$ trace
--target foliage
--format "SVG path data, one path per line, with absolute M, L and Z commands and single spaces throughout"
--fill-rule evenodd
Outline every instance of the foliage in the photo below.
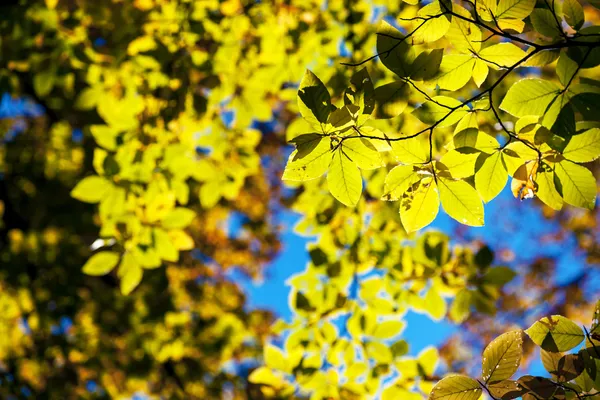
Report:
M 442 210 L 464 225 L 483 226 L 484 204 L 497 197 L 511 177 L 511 191 L 520 199 L 536 197 L 548 206 L 542 209 L 572 232 L 592 262 L 598 260 L 593 213 L 577 214 L 563 203 L 593 210 L 597 193 L 593 162 L 600 154 L 600 127 L 596 113 L 598 49 L 595 3 L 514 1 L 456 2 L 341 1 L 149 0 L 95 2 L 40 0 L 0 6 L 0 88 L 14 102 L 24 99 L 34 108 L 16 116 L 0 107 L 0 291 L 0 398 L 129 398 L 138 393 L 154 398 L 418 399 L 440 380 L 436 372 L 447 355 L 430 346 L 414 356 L 404 334 L 407 312 L 420 312 L 437 321 L 446 319 L 470 331 L 498 329 L 507 314 L 524 308 L 509 290 L 516 279 L 530 279 L 543 286 L 553 276 L 551 265 L 532 263 L 523 275 L 485 244 L 457 234 L 447 235 L 433 230 L 412 234 L 430 224 Z M 247 277 L 259 279 L 280 248 L 279 226 L 281 209 L 300 214 L 295 233 L 315 238 L 306 270 L 288 279 L 293 320 L 274 322 L 270 311 L 248 309 L 242 287 L 230 278 L 233 267 Z M 484 385 L 465 377 L 445 378 L 435 389 L 441 397 L 477 398 L 495 385 L 501 390 L 513 364 L 497 367 L 486 360 Z M 546 362 L 565 350 L 581 336 L 566 320 L 552 316 L 527 330 L 547 351 Z M 520 334 L 512 332 L 498 343 L 518 356 Z M 563 306 L 574 286 L 553 290 L 552 306 Z M 569 303 L 584 311 L 590 300 L 583 295 Z M 594 394 L 587 379 L 573 390 Z M 381 62 L 364 67 L 374 48 Z M 580 362 L 569 356 L 555 371 Z M 553 382 L 567 387 L 566 375 L 560 372 Z M 527 378 L 522 386 L 532 388 L 540 382 Z M 597 335 L 597 312 L 589 336 Z M 537 307 L 548 300 L 541 295 L 533 301 Z M 339 64 L 340 52 L 350 58 Z
M 516 380 L 510 379 L 518 370 L 523 352 L 523 330 L 516 330 L 502 334 L 488 345 L 483 353 L 482 380 L 477 380 L 461 375 L 452 375 L 445 377 L 436 384 L 429 396 L 429 400 L 444 399 L 471 398 L 477 399 L 484 388 L 492 399 L 508 400 L 517 398 L 530 399 L 547 399 L 596 398 L 600 389 L 600 336 L 594 333 L 598 330 L 598 315 L 600 311 L 600 299 L 594 313 L 594 318 L 589 330 L 581 327 L 563 316 L 557 315 L 545 317 L 537 321 L 528 329 L 524 331 L 535 344 L 541 347 L 541 360 L 545 369 L 551 374 L 551 378 L 527 375 L 522 376 Z M 585 339 L 585 345 L 578 352 L 564 355 L 563 352 L 576 348 Z

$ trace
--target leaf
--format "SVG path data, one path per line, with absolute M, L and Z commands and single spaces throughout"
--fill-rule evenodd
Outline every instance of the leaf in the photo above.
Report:
M 481 29 L 475 24 L 454 16 L 448 32 L 444 36 L 458 52 L 470 54 L 473 53 L 477 53 L 481 47 L 482 38 Z M 471 13 L 463 7 L 457 4 L 450 3 L 454 13 L 470 20 L 472 19 Z
M 470 55 L 465 55 L 455 54 L 453 55 L 448 55 L 443 58 L 438 73 L 434 79 L 442 90 L 457 91 L 466 85 L 472 76 L 476 60 Z
M 502 153 L 500 150 L 485 158 L 480 168 L 475 172 L 475 188 L 485 202 L 489 202 L 499 194 L 505 186 L 508 179 L 507 171 L 502 158 Z
M 502 19 L 498 20 L 498 24 L 500 28 L 504 31 L 513 31 L 517 33 L 522 33 L 525 27 L 525 23 L 523 20 L 517 19 L 509 18 L 507 19 Z
M 377 52 L 382 63 L 391 71 L 402 78 L 410 76 L 411 68 L 412 63 L 415 57 L 414 50 L 407 42 L 402 34 L 395 28 L 385 21 L 381 21 L 377 31 Z
M 548 164 L 542 163 L 538 170 L 535 181 L 537 184 L 536 196 L 543 202 L 551 208 L 555 210 L 560 210 L 563 205 L 563 198 L 557 190 L 555 185 L 554 178 L 555 175 L 553 169 Z
M 500 146 L 497 140 L 490 135 L 475 128 L 469 128 L 460 132 L 454 136 L 452 144 L 460 153 L 469 152 L 473 152 L 473 150 L 491 154 L 497 151 Z
M 578 68 L 578 64 L 572 60 L 568 57 L 567 52 L 561 52 L 558 61 L 556 68 L 556 73 L 562 85 L 565 87 L 572 78 L 576 72 Z
M 476 190 L 465 181 L 457 180 L 452 180 L 440 177 L 438 180 L 438 187 L 442 206 L 448 215 L 459 222 L 471 226 L 484 226 L 484 212 L 483 205 Z
M 524 394 L 531 394 L 534 399 L 544 399 L 563 398 L 564 394 L 564 389 L 557 387 L 557 385 L 549 379 L 541 377 L 536 377 L 527 375 L 518 379 L 517 382 L 522 387 Z
M 522 387 L 516 381 L 508 380 L 504 380 L 493 384 L 490 384 L 487 386 L 490 393 L 494 398 L 504 400 L 508 400 L 517 398 L 522 396 L 524 391 Z
M 430 287 L 426 294 L 424 298 L 424 309 L 432 319 L 436 321 L 440 321 L 446 314 L 447 308 L 446 302 L 439 292 L 434 287 Z
M 574 162 L 583 163 L 594 161 L 600 157 L 600 128 L 592 128 L 580 134 L 575 135 L 571 137 L 568 143 L 562 152 L 563 155 L 566 159 Z
M 475 174 L 475 165 L 480 153 L 475 151 L 471 153 L 462 153 L 456 150 L 450 150 L 442 157 L 440 161 L 448 170 L 452 176 L 455 179 L 471 177 Z
M 461 106 L 462 102 L 454 98 L 443 96 L 434 96 L 431 100 L 424 103 L 418 108 L 413 111 L 413 114 L 423 122 L 432 125 L 438 123 L 437 127 L 447 127 L 455 124 L 468 113 L 468 108 L 465 106 Z
M 41 72 L 36 73 L 33 78 L 33 86 L 35 94 L 41 98 L 46 97 L 51 92 L 55 85 L 56 81 L 56 74 L 54 70 L 48 69 Z
M 543 349 L 552 352 L 560 352 L 567 351 L 575 347 L 583 341 L 584 337 L 582 329 L 576 324 L 563 316 L 558 315 L 554 315 L 550 317 L 545 317 L 537 321 L 529 328 L 525 331 L 532 340 L 535 343 Z
M 419 179 L 419 177 L 414 169 L 414 167 L 410 165 L 399 165 L 390 170 L 385 179 L 382 200 L 391 201 L 395 201 L 399 200 L 408 188 Z
M 120 255 L 116 252 L 107 251 L 103 251 L 95 254 L 91 256 L 89 260 L 85 263 L 82 269 L 83 273 L 94 276 L 100 276 L 105 275 L 112 271 L 117 264 L 119 260 Z
M 97 203 L 104 199 L 107 193 L 113 186 L 111 182 L 106 179 L 99 176 L 88 176 L 78 183 L 72 190 L 70 194 L 72 197 L 83 202 L 90 203 Z
M 473 79 L 477 86 L 480 87 L 485 81 L 489 73 L 489 68 L 485 62 L 479 59 L 477 59 L 475 65 L 473 69 Z
M 558 360 L 555 360 L 555 356 L 553 356 L 553 370 L 548 370 L 551 374 L 555 376 L 558 382 L 568 382 L 578 377 L 585 369 L 584 361 L 580 354 L 568 354 L 563 356 L 558 353 L 547 353 L 542 349 L 541 351 L 546 353 L 555 355 L 558 354 Z M 542 357 L 543 359 L 543 352 Z
M 388 135 L 376 128 L 369 126 L 361 126 L 360 131 L 363 136 L 368 136 L 368 139 L 378 152 L 386 152 L 392 150 L 390 138 L 389 139 Z M 378 137 L 380 139 L 374 139 Z
M 376 119 L 387 119 L 395 117 L 401 114 L 408 104 L 409 86 L 402 81 L 397 81 L 375 88 L 373 97 L 374 107 L 372 117 Z
M 420 53 L 414 61 L 411 68 L 412 70 L 410 78 L 413 80 L 428 80 L 434 77 L 439 70 L 443 55 L 443 49 L 434 49 L 432 50 L 425 50 Z M 444 17 L 439 19 L 445 19 Z
M 564 0 L 562 8 L 565 20 L 573 29 L 578 30 L 582 27 L 585 21 L 584 10 L 580 3 L 576 0 Z
M 560 88 L 555 84 L 549 81 L 538 79 L 524 79 L 511 86 L 500 106 L 501 109 L 517 117 L 531 116 L 532 115 L 539 116 L 543 115 L 547 107 L 560 92 Z
M 495 16 L 496 19 L 517 19 L 521 20 L 525 18 L 530 15 L 534 8 L 536 1 L 534 0 L 500 0 L 497 6 Z
M 429 396 L 428 400 L 477 400 L 481 396 L 482 390 L 478 382 L 475 380 L 466 376 L 458 375 L 452 375 L 444 378 L 437 383 L 432 390 Z
M 435 182 L 432 177 L 422 179 L 414 184 L 405 191 L 401 199 L 400 210 L 400 215 L 402 224 L 407 232 L 412 232 L 422 228 L 428 225 L 434 220 L 438 213 L 439 207 L 439 199 Z
M 289 156 L 282 178 L 283 180 L 294 181 L 306 181 L 318 178 L 324 174 L 328 169 L 331 158 L 331 140 L 329 137 L 300 135 L 305 137 L 297 142 L 297 149 Z
M 120 285 L 120 290 L 123 295 L 128 295 L 138 286 L 141 281 L 143 275 L 143 271 L 135 259 L 132 253 L 126 252 L 123 256 L 123 258 L 119 266 L 118 273 L 117 273 L 121 280 Z
M 345 154 L 360 168 L 366 170 L 371 170 L 376 169 L 382 166 L 383 162 L 380 154 L 369 139 L 361 138 L 344 139 L 343 146 Z
M 429 155 L 427 146 L 420 136 L 416 137 L 403 140 L 399 140 L 392 142 L 392 150 L 398 161 L 404 164 L 419 164 L 427 162 L 429 159 Z
M 192 221 L 196 216 L 195 212 L 189 209 L 181 207 L 177 207 L 170 211 L 162 220 L 162 226 L 166 229 L 181 229 L 187 227 Z
M 380 339 L 389 339 L 394 337 L 400 334 L 405 327 L 405 323 L 401 321 L 384 321 L 376 325 L 374 332 L 370 335 L 375 338 Z
M 329 115 L 332 110 L 330 95 L 326 87 L 316 75 L 311 70 L 306 70 L 303 78 L 300 84 L 298 92 L 298 105 L 302 116 L 314 126 L 318 126 L 327 122 Z
M 165 230 L 158 228 L 154 228 L 153 231 L 155 248 L 157 252 L 161 259 L 172 262 L 177 262 L 179 258 L 179 252 L 171 239 L 169 235 Z
M 485 61 L 489 62 L 492 68 L 496 69 L 503 68 L 508 68 L 516 64 L 526 56 L 526 54 L 522 49 L 511 43 L 500 43 L 485 48 L 479 52 L 479 56 Z
M 374 93 L 374 88 L 373 83 L 369 75 L 366 67 L 365 67 L 354 74 L 350 81 L 351 87 L 346 89 L 344 99 L 345 105 L 353 104 L 359 106 L 360 113 L 365 114 L 371 114 L 374 106 L 374 101 L 373 97 Z
M 553 12 L 547 9 L 537 8 L 533 10 L 530 16 L 531 22 L 536 31 L 545 36 L 553 38 L 556 37 L 561 36 L 562 32 L 556 20 Z
M 501 335 L 488 344 L 483 353 L 482 370 L 482 377 L 485 383 L 493 383 L 502 381 L 510 378 L 517 370 L 519 366 L 523 352 L 522 345 L 522 330 L 514 330 Z
M 449 315 L 452 320 L 457 323 L 462 323 L 467 319 L 470 314 L 471 302 L 471 292 L 466 288 L 462 288 L 457 294 L 452 302 L 450 309 Z
M 283 352 L 278 348 L 270 344 L 266 344 L 264 348 L 264 357 L 265 365 L 270 368 L 274 370 L 285 371 L 287 370 L 286 365 L 286 361 Z
M 584 167 L 567 160 L 563 160 L 555 165 L 555 173 L 561 183 L 562 189 L 562 194 L 565 202 L 574 206 L 585 208 L 592 210 L 595 206 L 597 189 L 596 185 L 596 181 L 591 171 Z
M 332 158 L 327 177 L 327 181 L 329 189 L 334 198 L 335 198 L 343 204 L 350 207 L 354 207 L 359 201 L 362 191 L 362 178 L 359 170 L 356 164 L 344 153 L 345 147 L 343 143 L 334 153 Z
M 414 43 L 428 43 L 436 41 L 446 35 L 451 25 L 449 19 L 444 16 L 429 19 L 424 22 L 423 18 L 434 17 L 443 14 L 443 11 L 439 1 L 436 0 L 420 8 L 417 14 L 418 19 L 415 22 L 413 28 L 414 32 L 411 38 Z
M 509 267 L 503 266 L 498 266 L 490 269 L 485 273 L 482 279 L 482 283 L 487 284 L 498 286 L 502 286 L 509 282 L 517 275 L 515 271 Z

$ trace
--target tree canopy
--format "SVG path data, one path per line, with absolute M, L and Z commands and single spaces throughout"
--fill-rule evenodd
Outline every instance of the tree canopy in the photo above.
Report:
M 600 398 L 599 255 L 596 204 L 600 131 L 600 3 L 596 0 L 436 0 L 432 1 L 346 0 L 108 0 L 104 1 L 24 0 L 0 5 L 0 258 L 0 395 L 4 398 L 119 398 L 268 399 L 428 399 L 435 400 Z M 506 219 L 530 203 L 557 226 L 556 242 L 575 247 L 584 268 L 577 278 L 558 285 L 556 260 L 535 255 L 524 260 L 501 253 L 496 240 L 485 243 L 468 234 L 467 226 L 491 229 L 503 222 L 484 213 L 507 185 L 517 201 L 505 204 Z M 248 308 L 242 286 L 230 276 L 235 270 L 252 279 L 263 279 L 282 246 L 282 211 L 300 215 L 295 232 L 315 239 L 306 250 L 311 259 L 303 272 L 289 278 L 291 319 L 277 319 L 271 311 Z M 459 333 L 440 348 L 428 347 L 414 356 L 404 335 L 408 311 L 458 325 Z M 429 228 L 441 210 L 461 226 L 453 233 Z M 522 373 L 537 358 L 548 372 L 544 377 Z M 543 247 L 549 238 L 539 235 L 533 247 Z

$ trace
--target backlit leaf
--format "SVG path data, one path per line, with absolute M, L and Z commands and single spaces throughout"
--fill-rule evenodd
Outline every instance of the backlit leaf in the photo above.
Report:
M 432 390 L 429 396 L 429 400 L 476 400 L 480 398 L 482 390 L 478 382 L 475 380 L 466 376 L 458 375 L 452 375 L 444 378 L 438 382 Z
M 448 179 L 440 177 L 438 179 L 438 186 L 441 203 L 446 213 L 459 222 L 471 226 L 484 226 L 484 212 L 483 205 L 476 190 L 465 181 Z
M 582 342 L 584 338 L 584 334 L 581 328 L 577 324 L 562 316 L 558 315 L 554 315 L 550 317 L 545 317 L 537 321 L 529 328 L 525 331 L 532 340 L 535 343 L 543 349 L 552 352 L 560 352 L 567 351 L 575 347 Z
M 359 170 L 357 166 L 349 157 L 345 152 L 345 147 L 343 144 L 334 152 L 327 177 L 327 181 L 329 189 L 334 198 L 335 198 L 343 204 L 352 207 L 358 203 L 362 192 L 362 178 Z
M 523 352 L 522 345 L 522 330 L 514 330 L 501 335 L 488 344 L 483 353 L 482 366 L 482 377 L 485 382 L 490 384 L 508 379 L 516 372 L 519 366 Z

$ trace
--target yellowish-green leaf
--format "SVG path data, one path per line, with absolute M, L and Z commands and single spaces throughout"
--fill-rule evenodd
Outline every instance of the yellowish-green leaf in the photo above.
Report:
M 584 163 L 594 161 L 600 157 L 600 128 L 593 128 L 579 134 L 572 136 L 562 153 L 564 157 L 573 162 Z
M 141 267 L 137 262 L 135 258 L 132 253 L 126 252 L 123 257 L 118 269 L 118 275 L 120 279 L 120 289 L 122 294 L 127 295 L 131 293 L 140 283 L 143 275 L 143 271 Z
M 478 400 L 482 393 L 482 389 L 477 381 L 469 377 L 461 375 L 452 375 L 444 378 L 437 383 L 432 390 L 428 398 L 430 400 Z
M 378 323 L 375 329 L 371 335 L 372 336 L 378 339 L 389 339 L 394 337 L 400 334 L 405 327 L 405 323 L 401 321 L 395 321 L 389 320 L 391 321 L 385 321 Z
M 454 54 L 445 56 L 441 62 L 439 71 L 434 79 L 442 90 L 457 91 L 467 84 L 472 77 L 476 59 L 469 55 Z
M 570 350 L 580 344 L 583 340 L 585 336 L 581 328 L 576 324 L 570 320 L 560 315 L 554 315 L 550 317 L 545 317 L 537 321 L 529 328 L 525 331 L 532 340 L 535 343 L 543 349 L 552 352 L 561 352 Z
M 556 73 L 562 85 L 566 86 L 576 72 L 578 68 L 578 64 L 574 61 L 569 58 L 566 51 L 560 54 L 557 64 L 556 69 Z
M 495 15 L 496 19 L 518 19 L 522 20 L 531 14 L 534 8 L 536 1 L 534 0 L 500 0 L 497 6 Z
M 106 194 L 113 186 L 111 182 L 106 179 L 99 176 L 88 176 L 81 181 L 72 189 L 71 194 L 72 197 L 83 202 L 90 203 L 97 203 L 104 199 Z
M 440 161 L 448 170 L 452 176 L 452 177 L 456 179 L 469 177 L 475 175 L 475 165 L 480 153 L 475 151 L 468 153 L 462 153 L 456 150 L 450 150 L 442 157 Z
M 408 44 L 408 41 L 402 40 L 405 36 L 391 25 L 385 21 L 381 21 L 377 31 L 377 52 L 382 63 L 391 71 L 400 77 L 406 77 L 410 76 L 412 63 L 415 57 L 415 53 L 413 47 Z
M 410 89 L 408 85 L 402 81 L 394 81 L 394 82 L 375 88 L 373 98 L 374 96 L 374 108 L 372 116 L 376 119 L 387 119 L 395 117 L 401 114 L 409 103 L 407 102 Z
M 167 229 L 181 229 L 187 227 L 192 221 L 196 216 L 195 212 L 189 209 L 181 207 L 177 207 L 172 210 L 166 215 L 162 221 L 162 226 Z
M 476 53 L 480 50 L 482 38 L 481 29 L 475 24 L 460 18 L 453 17 L 450 27 L 445 35 L 445 37 L 452 45 L 457 52 L 470 54 L 472 53 Z M 470 20 L 472 19 L 471 13 L 461 6 L 455 3 L 451 3 L 454 14 L 460 15 Z
M 266 366 L 274 370 L 287 371 L 285 358 L 283 352 L 278 348 L 272 345 L 267 344 L 264 349 L 264 358 Z
M 584 11 L 582 5 L 576 0 L 564 0 L 562 8 L 563 13 L 566 21 L 573 29 L 578 30 L 582 27 L 585 21 Z
M 484 83 L 487 77 L 489 72 L 489 68 L 485 62 L 479 59 L 477 59 L 474 66 L 473 71 L 473 79 L 476 85 L 479 87 Z
M 155 249 L 162 260 L 173 262 L 177 262 L 179 257 L 179 253 L 176 247 L 170 237 L 168 233 L 162 229 L 158 228 L 153 228 Z
M 511 43 L 500 43 L 485 48 L 479 52 L 479 56 L 485 61 L 489 62 L 491 67 L 495 69 L 504 68 L 509 68 L 524 58 L 526 54 L 522 49 Z
M 385 179 L 383 195 L 382 196 L 382 200 L 391 201 L 398 201 L 408 189 L 411 186 L 420 178 L 412 165 L 399 165 L 390 170 Z
M 511 86 L 500 106 L 501 109 L 517 117 L 532 116 L 539 116 L 543 115 L 547 107 L 560 92 L 560 88 L 555 84 L 549 81 L 538 79 L 524 79 Z
M 562 194 L 565 202 L 574 206 L 585 208 L 592 210 L 595 206 L 597 189 L 596 184 L 596 180 L 590 170 L 584 167 L 567 160 L 563 160 L 555 165 L 555 173 L 561 183 L 562 189 Z
M 421 121 L 427 124 L 434 124 L 443 119 L 437 126 L 441 128 L 451 126 L 455 124 L 468 113 L 468 109 L 465 105 L 461 107 L 461 102 L 455 98 L 443 96 L 434 96 L 432 100 L 424 103 L 418 108 L 414 110 L 413 114 L 417 116 Z
M 368 170 L 377 169 L 383 165 L 383 161 L 380 154 L 369 139 L 361 138 L 353 138 L 351 139 L 346 139 L 343 143 L 343 148 L 346 155 L 361 169 Z
M 298 105 L 302 116 L 314 126 L 318 126 L 327 122 L 330 113 L 332 109 L 330 95 L 326 87 L 316 75 L 311 70 L 306 70 L 303 78 L 300 84 L 298 92 Z
M 118 263 L 120 255 L 116 252 L 106 251 L 101 251 L 91 256 L 85 264 L 82 269 L 83 272 L 88 275 L 99 276 L 105 275 L 112 271 Z
M 563 205 L 563 199 L 559 192 L 557 191 L 554 180 L 554 172 L 548 164 L 542 163 L 538 170 L 535 181 L 537 184 L 537 189 L 536 196 L 543 202 L 554 210 L 560 210 Z
M 433 42 L 443 37 L 448 31 L 451 25 L 449 19 L 444 16 L 436 18 L 431 18 L 424 22 L 423 18 L 433 17 L 443 13 L 442 7 L 439 2 L 436 0 L 424 6 L 418 11 L 417 16 L 421 17 L 415 21 L 413 28 L 416 30 L 412 37 L 414 43 L 428 43 Z
M 431 50 L 424 50 L 417 56 L 412 65 L 411 80 L 428 80 L 434 77 L 438 71 L 443 57 L 443 49 L 433 49 Z
M 465 181 L 457 180 L 452 180 L 441 177 L 438 180 L 438 187 L 442 206 L 448 215 L 459 222 L 471 226 L 484 226 L 484 210 L 483 205 L 476 190 Z
M 514 330 L 501 335 L 488 344 L 483 353 L 482 364 L 482 377 L 485 383 L 493 383 L 502 381 L 510 378 L 517 370 L 519 366 L 523 352 L 522 345 L 522 330 Z
M 562 31 L 557 22 L 554 14 L 548 9 L 537 8 L 533 10 L 530 16 L 531 22 L 536 31 L 545 36 L 553 38 L 561 35 Z
M 334 152 L 327 177 L 328 186 L 331 193 L 338 201 L 347 206 L 354 207 L 358 202 L 362 192 L 362 178 L 359 170 L 357 166 L 349 157 L 345 152 L 345 145 L 343 144 Z
M 418 164 L 427 162 L 429 158 L 428 146 L 423 136 L 419 136 L 404 140 L 399 140 L 392 142 L 392 150 L 398 161 L 403 164 Z
M 427 292 L 424 299 L 424 304 L 425 310 L 432 319 L 438 321 L 442 319 L 446 315 L 447 309 L 447 305 L 444 299 L 439 292 L 435 287 L 431 287 Z M 436 200 L 437 202 L 437 195 Z
M 502 152 L 498 151 L 487 157 L 479 169 L 475 172 L 475 187 L 483 199 L 486 203 L 490 201 L 498 195 L 506 185 L 508 178 L 507 171 L 503 161 Z
M 438 213 L 439 207 L 439 199 L 437 191 L 437 186 L 432 177 L 428 177 L 422 179 L 408 188 L 404 193 L 401 199 L 400 210 L 400 215 L 403 226 L 407 232 L 412 232 L 422 228 L 428 225 L 434 220 Z
M 498 20 L 498 24 L 500 28 L 504 31 L 509 31 L 507 32 L 513 31 L 518 33 L 522 33 L 525 27 L 525 23 L 523 20 L 511 18 L 506 18 L 508 19 L 502 19 Z
M 289 156 L 282 178 L 283 180 L 294 181 L 306 181 L 318 178 L 324 174 L 327 170 L 331 161 L 331 141 L 328 137 L 324 137 L 317 135 L 310 136 L 306 135 L 301 135 L 295 139 L 302 137 L 310 140 L 302 140 L 296 143 L 298 148 Z

